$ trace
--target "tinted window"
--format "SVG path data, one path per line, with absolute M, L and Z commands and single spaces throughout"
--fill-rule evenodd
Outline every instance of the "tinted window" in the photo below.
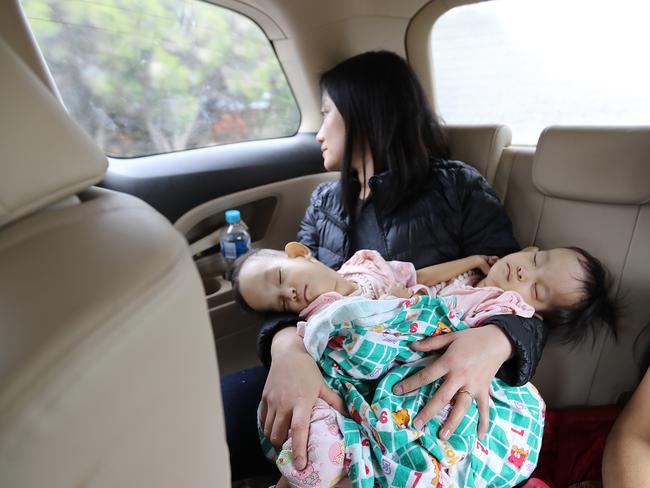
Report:
M 229 10 L 196 0 L 22 0 L 24 8 L 68 111 L 109 156 L 130 157 L 246 140 L 288 136 L 297 132 L 300 117 L 295 101 L 270 43 L 258 26 L 249 19 Z

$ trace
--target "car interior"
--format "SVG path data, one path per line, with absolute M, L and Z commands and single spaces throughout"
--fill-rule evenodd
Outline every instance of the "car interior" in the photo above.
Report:
M 39 45 L 20 0 L 8 0 L 0 5 L 0 149 L 0 397 L 0 487 L 237 486 L 238 480 L 231 480 L 219 376 L 260 364 L 254 348 L 262 317 L 243 312 L 234 300 L 218 245 L 227 209 L 238 209 L 251 232 L 253 246 L 280 249 L 295 236 L 313 189 L 321 182 L 339 179 L 338 172 L 325 172 L 315 135 L 320 125 L 319 75 L 337 62 L 367 50 L 388 49 L 404 56 L 416 71 L 436 109 L 430 41 L 432 25 L 449 10 L 476 2 L 465 0 L 346 1 L 288 0 L 214 0 L 207 2 L 250 17 L 268 39 L 299 107 L 301 123 L 293 135 L 126 158 L 108 156 L 67 111 L 48 65 L 47 46 Z M 586 248 L 606 265 L 613 277 L 616 297 L 624 305 L 618 341 L 602 332 L 572 348 L 550 337 L 533 380 L 550 410 L 618 404 L 632 393 L 645 372 L 650 346 L 650 124 L 548 125 L 533 144 L 515 144 L 508 122 L 447 124 L 453 158 L 474 166 L 494 188 L 511 219 L 518 244 L 543 248 L 570 245 Z

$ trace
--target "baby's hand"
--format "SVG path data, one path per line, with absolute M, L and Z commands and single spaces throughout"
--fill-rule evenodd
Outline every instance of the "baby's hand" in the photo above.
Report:
M 399 298 L 411 298 L 412 294 L 409 289 L 402 284 L 396 284 L 387 288 L 386 294 Z
M 475 262 L 475 268 L 480 269 L 483 274 L 487 275 L 493 265 L 500 259 L 496 256 L 476 255 L 474 256 Z

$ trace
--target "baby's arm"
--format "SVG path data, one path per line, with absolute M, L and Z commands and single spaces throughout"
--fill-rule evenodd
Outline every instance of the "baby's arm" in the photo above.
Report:
M 417 283 L 428 286 L 432 286 L 449 280 L 461 274 L 477 268 L 487 275 L 492 265 L 499 259 L 495 256 L 474 255 L 456 260 L 431 266 L 417 270 Z

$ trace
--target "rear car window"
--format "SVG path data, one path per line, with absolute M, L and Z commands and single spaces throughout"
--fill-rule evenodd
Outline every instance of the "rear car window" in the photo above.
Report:
M 636 0 L 620 0 L 615 3 L 589 0 L 496 0 L 457 7 L 446 12 L 434 23 L 431 38 L 433 77 L 438 111 L 448 124 L 506 123 L 513 129 L 513 144 L 536 144 L 540 132 L 549 125 L 646 125 L 650 123 L 650 98 L 647 93 L 650 85 L 650 64 L 646 62 L 650 35 L 647 22 L 650 17 L 650 3 Z
M 241 141 L 289 136 L 298 131 L 300 116 L 295 100 L 269 40 L 252 20 L 233 11 L 197 0 L 22 0 L 23 8 L 67 109 L 72 116 L 108 155 L 116 157 L 133 157 Z

